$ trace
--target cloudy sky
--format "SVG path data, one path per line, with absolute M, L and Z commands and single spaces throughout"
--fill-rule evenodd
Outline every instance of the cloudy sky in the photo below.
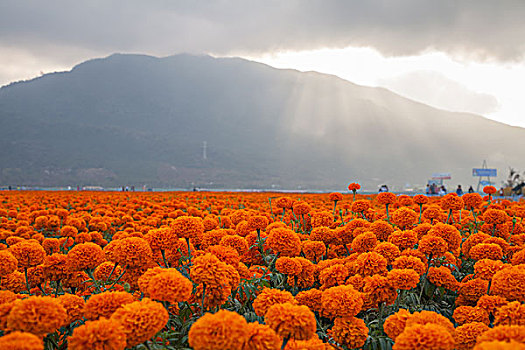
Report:
M 337 75 L 358 84 L 386 87 L 400 94 L 443 109 L 476 113 L 513 125 L 525 126 L 525 4 L 525 0 L 309 0 L 208 0 L 142 0 L 91 0 L 87 1 L 53 0 L 1 0 L 0 5 L 0 85 L 31 78 L 50 72 L 67 70 L 87 59 L 106 56 L 116 52 L 166 56 L 184 52 L 222 56 L 239 56 L 269 64 L 276 67 L 318 71 Z

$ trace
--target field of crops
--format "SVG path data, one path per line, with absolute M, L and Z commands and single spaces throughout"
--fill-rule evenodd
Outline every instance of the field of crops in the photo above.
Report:
M 494 187 L 485 187 L 483 197 L 476 193 L 438 197 L 396 195 L 388 192 L 369 196 L 360 195 L 358 184 L 350 184 L 348 193 L 315 194 L 170 192 L 162 193 L 108 192 L 48 192 L 0 191 L 0 349 L 194 349 L 199 350 L 248 349 L 461 349 L 525 349 L 525 202 L 493 199 Z

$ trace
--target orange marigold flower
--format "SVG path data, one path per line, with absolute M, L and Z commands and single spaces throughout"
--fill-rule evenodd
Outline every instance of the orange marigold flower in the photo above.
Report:
M 494 315 L 497 309 L 502 306 L 507 304 L 508 302 L 506 299 L 500 296 L 494 295 L 484 295 L 477 301 L 476 306 L 480 307 L 484 309 L 490 314 Z
M 83 319 L 85 303 L 84 299 L 76 295 L 66 293 L 58 297 L 57 301 L 63 306 L 67 313 L 67 317 L 66 324 L 69 324 L 75 321 Z
M 21 350 L 44 350 L 44 345 L 42 339 L 34 334 L 25 332 L 16 331 L 0 337 L 0 349 Z
M 505 211 L 496 209 L 487 209 L 483 214 L 483 219 L 486 224 L 495 225 L 502 224 L 506 222 L 508 218 L 508 217 Z
M 303 242 L 302 243 L 302 251 L 307 259 L 308 259 L 315 262 L 319 260 L 322 256 L 326 254 L 326 247 L 324 243 L 319 241 L 312 241 L 308 240 Z
M 295 297 L 295 298 L 299 305 L 305 305 L 315 312 L 319 312 L 321 310 L 322 300 L 322 296 L 323 292 L 317 289 L 313 288 L 308 290 L 299 292 Z
M 480 207 L 483 201 L 482 197 L 477 193 L 467 193 L 462 196 L 462 197 L 465 207 L 467 210 L 471 210 L 476 209 Z
M 393 350 L 452 350 L 455 346 L 455 341 L 452 334 L 445 328 L 437 324 L 430 323 L 414 327 L 408 327 L 397 337 L 394 345 L 393 346 Z
M 376 200 L 379 205 L 389 205 L 395 203 L 396 199 L 396 195 L 392 193 L 388 192 L 381 192 L 376 196 Z
M 455 330 L 456 350 L 470 350 L 475 346 L 477 337 L 487 331 L 489 328 L 486 324 L 479 322 L 470 322 L 462 325 L 456 328 Z
M 111 280 L 115 280 L 121 275 L 123 271 L 121 267 L 117 265 L 116 267 L 113 262 L 107 261 L 106 261 L 102 263 L 95 269 L 94 274 L 95 279 L 100 280 L 104 280 L 102 281 L 109 280 L 111 277 Z
M 283 197 L 280 197 L 274 200 L 275 205 L 277 208 L 284 209 L 291 209 L 293 205 L 294 201 L 291 197 L 285 197 L 287 196 Z
M 64 225 L 60 230 L 60 236 L 65 237 L 76 237 L 78 233 L 78 229 L 76 227 L 68 225 Z
M 471 248 L 476 245 L 483 242 L 486 239 L 491 237 L 485 233 L 479 232 L 469 236 L 463 243 L 461 246 L 461 250 L 464 255 L 468 258 L 470 258 L 470 257 L 469 253 Z
M 241 256 L 247 252 L 249 248 L 248 244 L 245 238 L 238 235 L 228 235 L 223 237 L 222 237 L 219 243 L 219 245 L 227 247 L 230 247 L 234 249 L 238 252 L 239 256 Z
M 275 266 L 276 270 L 280 272 L 281 273 L 293 276 L 298 276 L 302 271 L 302 267 L 301 263 L 297 260 L 293 258 L 285 257 L 279 257 L 276 261 Z
M 89 320 L 94 320 L 98 319 L 102 317 L 108 318 L 119 308 L 123 305 L 129 303 L 136 301 L 131 294 L 127 292 L 115 291 L 117 292 L 105 292 L 98 294 L 92 295 L 88 300 L 85 305 L 84 312 L 84 317 Z
M 321 241 L 328 245 L 331 244 L 335 244 L 339 243 L 338 240 L 339 238 L 336 231 L 324 226 L 319 226 L 321 227 L 315 227 L 312 231 L 310 235 L 309 240 L 314 241 Z
M 493 243 L 481 243 L 472 247 L 469 252 L 470 258 L 474 260 L 490 259 L 493 260 L 501 260 L 503 256 L 503 251 L 501 247 L 497 244 Z
M 43 264 L 41 265 L 42 269 L 43 278 L 52 281 L 56 281 L 64 279 L 71 271 L 67 256 L 59 253 L 56 253 L 45 257 Z M 43 282 L 38 281 L 35 286 Z
M 17 270 L 18 262 L 18 260 L 7 250 L 0 250 L 0 277 L 6 276 L 7 275 Z
M 214 255 L 209 253 L 204 255 L 199 256 L 194 259 L 193 266 L 190 271 L 190 277 L 193 282 L 197 284 L 205 284 L 208 290 L 208 287 L 224 289 L 231 292 L 232 288 L 236 287 L 228 268 L 228 264 L 221 261 Z
M 15 301 L 13 306 L 7 318 L 7 327 L 12 330 L 29 332 L 40 336 L 44 336 L 49 333 L 53 332 L 66 324 L 67 313 L 63 306 L 54 298 L 45 296 L 43 297 L 35 296 L 31 296 L 27 298 Z
M 171 225 L 171 227 L 174 231 L 175 234 L 179 237 L 191 239 L 197 239 L 203 235 L 204 230 L 204 226 L 201 218 L 197 217 L 186 216 L 182 216 L 175 219 Z
M 477 342 L 479 343 L 491 341 L 503 341 L 508 342 L 515 341 L 519 343 L 525 343 L 525 326 L 511 325 L 500 325 L 492 328 L 488 330 L 477 338 Z
M 505 265 L 500 260 L 482 259 L 475 263 L 474 268 L 474 272 L 476 277 L 481 278 L 487 280 L 491 280 L 495 273 L 503 269 Z
M 330 227 L 333 224 L 334 220 L 333 215 L 331 212 L 325 211 L 317 211 L 312 213 L 311 218 L 311 224 L 313 228 L 322 227 L 322 226 L 326 227 Z
M 402 250 L 406 249 L 410 249 L 414 247 L 418 240 L 417 233 L 412 230 L 408 230 L 402 231 L 398 230 L 393 232 L 388 238 L 389 242 L 397 246 Z
M 324 289 L 343 284 L 345 283 L 345 281 L 350 274 L 348 268 L 341 264 L 337 264 L 326 268 L 321 271 L 319 275 L 319 280 L 322 285 L 321 289 Z
M 67 255 L 68 259 L 68 263 L 72 270 L 82 270 L 93 269 L 102 263 L 105 259 L 104 253 L 99 245 L 91 242 L 86 243 L 77 244 L 69 251 Z
M 281 349 L 281 340 L 275 331 L 266 325 L 260 324 L 256 322 L 247 324 L 248 336 L 247 334 L 246 340 L 242 349 L 245 350 L 251 349 L 252 350 L 277 350 Z
M 124 350 L 126 347 L 126 336 L 124 329 L 120 323 L 104 318 L 94 321 L 88 321 L 84 324 L 74 329 L 72 336 L 68 338 L 68 347 L 72 350 L 97 349 L 118 350 Z
M 266 313 L 270 307 L 276 304 L 288 303 L 297 304 L 297 302 L 291 293 L 287 291 L 282 291 L 277 289 L 269 288 L 264 287 L 262 291 L 256 298 L 253 302 L 253 307 L 256 314 L 260 316 L 264 317 Z
M 425 223 L 427 222 L 419 224 L 417 226 L 412 229 L 417 235 L 419 240 L 421 240 L 428 232 L 433 226 L 429 223 Z
M 152 250 L 166 250 L 170 249 L 173 244 L 178 240 L 177 234 L 175 232 L 173 228 L 169 227 L 161 227 L 163 228 L 149 230 L 147 234 L 144 237 L 149 244 Z
M 417 222 L 418 218 L 418 214 L 413 210 L 407 207 L 402 207 L 393 212 L 391 219 L 393 223 L 403 229 L 409 227 L 411 227 Z
M 354 317 L 345 317 L 341 318 L 336 318 L 333 326 L 327 333 L 332 337 L 334 341 L 349 348 L 354 349 L 363 347 L 367 339 L 369 331 L 368 327 L 366 327 L 365 322 L 361 319 Z
M 251 330 L 246 321 L 242 316 L 234 312 L 223 310 L 219 310 L 216 314 L 207 313 L 201 317 L 191 326 L 188 337 L 189 345 L 196 350 L 220 350 L 224 349 L 241 350 L 248 339 Z
M 356 236 L 354 240 L 352 242 L 352 250 L 355 252 L 359 253 L 363 253 L 368 251 L 372 251 L 377 244 L 377 238 L 375 234 L 371 232 L 366 232 Z
M 365 277 L 364 281 L 363 292 L 364 305 L 363 308 L 365 310 L 372 308 L 377 308 L 381 303 L 385 303 L 387 305 L 393 304 L 396 299 L 398 295 L 396 290 L 393 286 L 389 279 L 380 275 L 372 275 L 374 276 Z
M 410 328 L 412 327 L 417 328 L 420 326 L 425 325 L 429 323 L 438 325 L 442 327 L 452 335 L 454 334 L 454 327 L 451 321 L 445 317 L 435 312 L 429 311 L 422 311 L 413 313 L 411 317 L 407 319 L 406 328 Z
M 329 193 L 328 197 L 330 201 L 341 201 L 343 199 L 343 195 L 341 193 L 337 192 L 331 192 L 333 193 Z
M 351 191 L 356 191 L 360 189 L 361 188 L 360 184 L 356 183 L 351 183 L 348 185 L 348 189 Z
M 24 275 L 25 274 L 18 271 L 15 271 L 12 273 L 2 277 L 0 287 L 1 285 L 1 289 L 4 289 L 12 291 L 16 293 L 21 292 L 21 291 L 26 289 L 26 280 Z
M 398 289 L 409 290 L 416 287 L 419 282 L 420 276 L 415 270 L 411 269 L 393 269 L 387 273 L 387 277 L 390 282 L 394 288 Z
M 402 333 L 405 328 L 406 323 L 407 319 L 411 317 L 411 313 L 405 309 L 400 309 L 399 311 L 386 318 L 384 322 L 383 327 L 385 334 L 393 340 L 395 341 L 398 335 Z
M 44 248 L 39 244 L 33 241 L 22 241 L 10 247 L 9 250 L 12 254 L 18 261 L 18 266 L 22 268 L 27 268 L 32 267 L 38 265 L 42 263 L 46 254 Z
M 422 216 L 424 218 L 431 221 L 438 219 L 442 216 L 442 212 L 441 208 L 436 205 L 431 205 L 423 211 Z
M 419 275 L 423 275 L 427 269 L 426 264 L 425 264 L 418 258 L 414 256 L 410 256 L 402 255 L 401 256 L 395 259 L 392 263 L 392 267 L 398 269 L 404 269 L 406 268 L 415 270 Z
M 399 257 L 401 253 L 399 248 L 395 245 L 389 242 L 381 242 L 383 243 L 379 243 L 374 249 L 374 253 L 375 252 L 381 255 L 387 259 L 388 265 L 391 265 L 394 260 Z
M 428 231 L 428 235 L 437 236 L 445 240 L 448 244 L 448 250 L 453 252 L 457 250 L 460 246 L 462 241 L 460 232 L 457 228 L 451 225 L 441 223 L 437 223 L 433 228 Z
M 138 237 L 131 237 L 118 240 L 113 252 L 110 256 L 106 253 L 108 260 L 115 262 L 124 267 L 136 268 L 144 266 L 151 262 L 153 253 L 148 243 L 145 239 Z
M 303 201 L 295 201 L 293 205 L 293 210 L 294 214 L 300 216 L 308 214 L 312 209 L 311 208 L 309 204 Z
M 281 256 L 299 256 L 301 249 L 301 241 L 298 235 L 292 230 L 284 228 L 274 228 L 269 234 L 266 240 L 265 244 L 276 253 L 280 253 Z
M 375 252 L 366 252 L 368 253 L 363 253 L 358 256 L 355 262 L 356 266 L 356 272 L 362 276 L 371 276 L 377 274 L 385 275 L 387 272 L 387 266 L 388 262 L 386 258 L 379 254 Z
M 475 278 L 461 284 L 458 292 L 467 302 L 476 303 L 480 297 L 486 294 L 488 289 L 488 281 L 479 278 Z
M 459 283 L 452 274 L 450 270 L 444 266 L 438 267 L 430 267 L 428 273 L 427 277 L 428 281 L 439 287 L 443 287 L 450 290 L 455 291 L 459 288 Z
M 464 306 L 458 306 L 453 313 L 453 317 L 457 324 L 461 325 L 472 322 L 480 322 L 488 325 L 490 324 L 489 315 L 486 310 L 478 307 Z
M 447 194 L 441 198 L 441 208 L 446 211 L 451 210 L 458 210 L 463 208 L 464 204 L 462 198 L 458 196 L 455 192 Z
M 147 288 L 147 292 L 151 299 L 162 301 L 166 301 L 171 303 L 187 301 L 190 299 L 193 287 L 192 282 L 185 277 L 178 271 L 170 268 L 171 269 L 165 269 L 151 278 Z
M 371 231 L 377 236 L 378 240 L 382 241 L 386 241 L 392 232 L 394 232 L 394 228 L 388 222 L 381 220 L 375 220 L 370 226 L 370 231 Z
M 298 340 L 307 340 L 314 336 L 316 329 L 316 320 L 313 312 L 307 307 L 303 305 L 296 305 L 289 303 L 282 304 L 276 304 L 270 307 L 265 315 L 265 321 L 268 326 L 276 331 L 277 334 L 282 338 L 288 338 Z
M 426 235 L 419 240 L 418 246 L 418 250 L 425 254 L 427 256 L 431 255 L 435 258 L 443 256 L 447 252 L 448 248 L 448 243 L 442 238 L 438 236 L 432 235 Z
M 474 346 L 473 350 L 525 350 L 525 344 L 519 343 L 515 341 L 511 340 L 510 342 L 502 341 L 486 341 L 479 343 L 478 343 Z
M 123 305 L 112 314 L 111 320 L 120 323 L 123 327 L 126 338 L 127 347 L 132 347 L 142 343 L 151 338 L 165 326 L 169 319 L 169 314 L 162 304 L 151 300 L 147 298 L 142 299 L 142 300 Z
M 416 195 L 413 198 L 414 203 L 419 204 L 417 205 L 422 205 L 428 203 L 428 199 L 429 200 L 427 196 L 420 194 Z
M 355 213 L 362 213 L 366 211 L 370 208 L 371 208 L 371 204 L 370 201 L 366 200 L 358 200 L 354 202 L 353 202 L 351 206 L 351 211 Z
M 248 218 L 247 222 L 250 229 L 251 230 L 255 230 L 259 229 L 260 230 L 265 230 L 269 223 L 268 217 L 260 215 L 256 215 Z
M 518 325 L 525 326 L 525 305 L 524 305 L 517 301 L 514 301 L 500 307 L 495 313 L 494 325 Z
M 342 285 L 326 289 L 323 293 L 321 299 L 321 311 L 323 315 L 329 318 L 342 317 L 353 317 L 359 313 L 363 305 L 363 298 L 362 294 L 349 285 Z
M 497 189 L 493 186 L 492 186 L 488 185 L 490 186 L 486 186 L 483 188 L 483 192 L 487 194 L 493 194 L 497 192 Z

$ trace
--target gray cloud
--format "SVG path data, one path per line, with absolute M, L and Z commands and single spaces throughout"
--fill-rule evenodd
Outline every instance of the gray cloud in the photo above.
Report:
M 412 55 L 428 50 L 444 51 L 458 58 L 510 61 L 523 59 L 525 50 L 525 0 L 396 0 L 319 0 L 315 1 L 287 0 L 252 1 L 248 0 L 222 0 L 214 1 L 192 0 L 171 1 L 107 0 L 74 1 L 62 0 L 4 0 L 0 5 L 0 47 L 22 47 L 36 55 L 60 54 L 61 50 L 80 48 L 85 51 L 107 54 L 113 52 L 140 52 L 158 55 L 166 55 L 182 52 L 209 52 L 219 54 L 264 52 L 281 49 L 292 50 L 314 49 L 324 47 L 371 46 L 386 55 Z M 48 51 L 54 47 L 54 54 Z
M 440 73 L 433 71 L 414 71 L 397 77 L 378 81 L 379 85 L 386 87 L 402 95 L 410 97 L 412 99 L 435 107 L 452 111 L 467 112 L 484 115 L 490 114 L 498 110 L 499 106 L 498 100 L 493 96 L 489 94 L 475 92 L 470 90 L 465 86 L 453 80 L 449 79 Z

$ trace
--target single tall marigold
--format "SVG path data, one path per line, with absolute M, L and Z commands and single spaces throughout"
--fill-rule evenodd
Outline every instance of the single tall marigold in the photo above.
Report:
M 457 306 L 453 313 L 453 317 L 457 324 L 461 325 L 472 322 L 480 322 L 488 325 L 490 324 L 489 315 L 487 311 L 479 307 L 463 306 Z
M 388 262 L 386 258 L 379 254 L 375 252 L 368 252 L 360 254 L 357 258 L 355 262 L 356 266 L 356 272 L 362 276 L 371 276 L 377 274 L 385 275 L 387 272 L 387 266 Z
M 164 270 L 152 277 L 148 284 L 147 293 L 152 300 L 166 301 L 171 303 L 187 301 L 190 299 L 192 292 L 193 286 L 192 282 L 185 277 L 178 271 L 175 269 L 162 269 Z
M 250 332 L 250 328 L 244 318 L 237 313 L 225 310 L 219 310 L 216 314 L 207 313 L 198 319 L 191 327 L 188 336 L 188 340 L 191 347 L 195 350 L 220 350 L 224 349 L 241 350 L 249 338 Z
M 112 314 L 111 320 L 119 323 L 123 326 L 126 339 L 127 347 L 131 347 L 142 343 L 151 338 L 165 326 L 169 319 L 169 314 L 162 304 L 151 300 L 145 297 L 144 299 L 123 305 Z
M 39 244 L 33 241 L 22 241 L 10 247 L 9 250 L 12 254 L 18 261 L 18 266 L 22 268 L 26 268 L 33 267 L 42 263 L 46 254 L 44 248 Z
M 6 276 L 7 275 L 17 270 L 18 262 L 18 260 L 7 250 L 0 250 L 0 277 Z
M 517 301 L 513 301 L 497 309 L 495 313 L 494 325 L 518 325 L 525 326 L 525 305 Z
M 520 266 L 512 266 L 496 272 L 492 279 L 491 294 L 499 295 L 510 301 L 514 301 L 525 302 L 525 269 Z
M 197 239 L 203 235 L 204 230 L 204 226 L 201 218 L 197 217 L 186 216 L 182 216 L 175 219 L 171 225 L 171 227 L 174 231 L 175 234 L 179 237 L 190 239 Z

